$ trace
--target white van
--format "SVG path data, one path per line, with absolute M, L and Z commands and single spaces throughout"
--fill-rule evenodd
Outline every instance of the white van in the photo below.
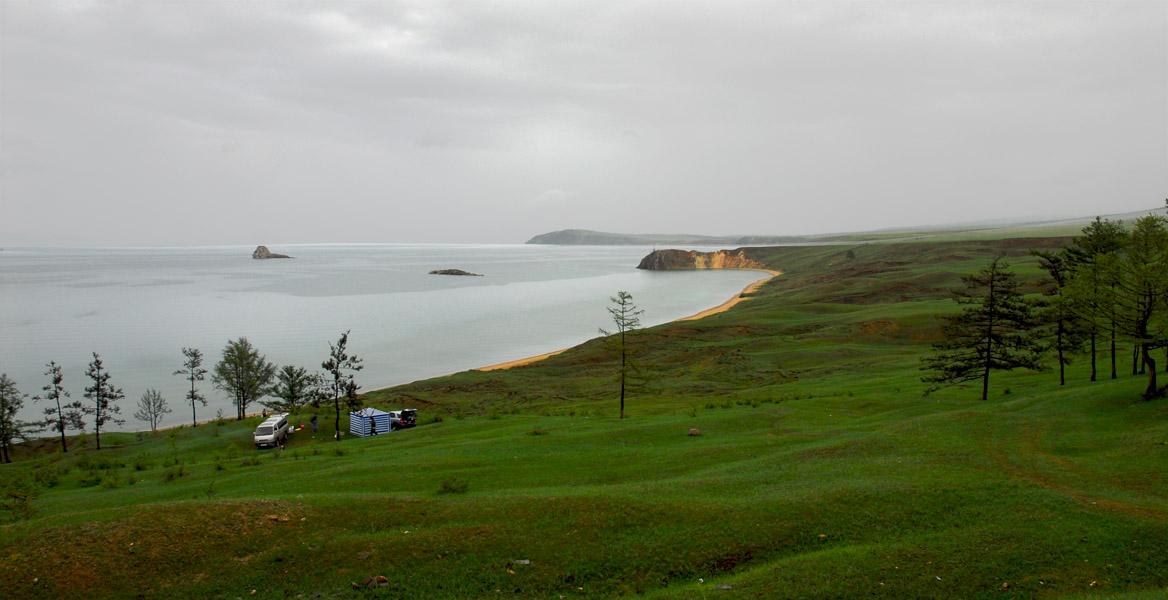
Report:
M 289 427 L 287 419 L 287 414 L 277 414 L 268 418 L 259 425 L 255 431 L 253 436 L 256 447 L 261 448 L 267 446 L 273 446 L 282 445 L 286 439 Z

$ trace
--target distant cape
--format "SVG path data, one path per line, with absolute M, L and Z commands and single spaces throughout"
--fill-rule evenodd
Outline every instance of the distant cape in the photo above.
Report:
M 805 242 L 812 238 L 808 236 L 711 236 L 684 234 L 624 234 L 575 229 L 569 229 L 537 235 L 526 242 L 528 244 L 561 245 L 662 245 L 733 246 L 761 245 Z

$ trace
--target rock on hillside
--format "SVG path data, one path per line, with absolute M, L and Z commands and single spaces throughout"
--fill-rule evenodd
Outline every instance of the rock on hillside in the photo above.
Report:
M 712 269 L 766 269 L 763 264 L 747 257 L 744 250 L 723 250 L 712 252 L 687 251 L 672 249 L 666 250 L 657 250 L 644 257 L 637 268 L 647 270 L 689 270 Z
M 266 246 L 261 245 L 256 248 L 252 255 L 253 259 L 264 259 L 287 258 L 291 258 L 290 256 L 276 253 L 271 253 Z

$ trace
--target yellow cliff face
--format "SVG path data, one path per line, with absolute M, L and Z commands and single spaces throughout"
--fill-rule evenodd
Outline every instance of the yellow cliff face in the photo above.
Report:
M 720 250 L 716 252 L 706 253 L 694 252 L 694 269 L 759 269 L 764 268 L 762 264 L 746 257 L 743 251 Z
M 766 270 L 765 266 L 759 262 L 746 257 L 745 250 L 722 250 L 714 252 L 702 252 L 671 249 L 669 250 L 658 250 L 651 253 L 642 260 L 638 268 L 653 270 L 731 269 L 749 269 Z

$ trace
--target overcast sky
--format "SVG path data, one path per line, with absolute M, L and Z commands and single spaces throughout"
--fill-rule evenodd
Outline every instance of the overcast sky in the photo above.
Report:
M 1160 207 L 1168 190 L 1168 2 L 948 2 L 694 2 L 681 0 L 596 2 L 337 2 L 0 0 L 0 245 L 133 246 L 337 242 L 522 242 L 535 234 L 566 228 L 645 233 L 799 234 L 990 219 L 1093 215 Z

